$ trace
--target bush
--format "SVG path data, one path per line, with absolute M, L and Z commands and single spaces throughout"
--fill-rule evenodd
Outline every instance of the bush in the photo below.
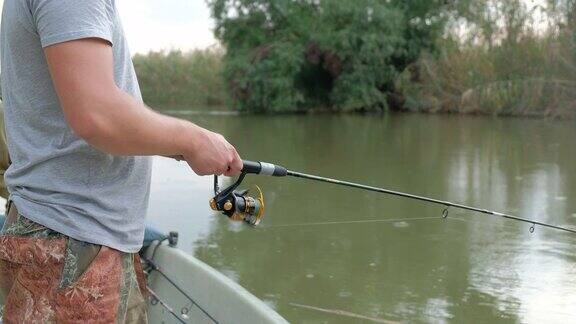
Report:
M 394 81 L 405 67 L 416 60 L 423 49 L 432 49 L 437 34 L 441 32 L 443 21 L 440 15 L 443 1 L 429 0 L 339 0 L 325 1 L 303 0 L 209 0 L 209 4 L 216 22 L 215 35 L 227 49 L 224 59 L 224 75 L 227 80 L 234 106 L 240 109 L 261 112 L 275 112 L 298 111 L 320 108 L 335 110 L 367 110 L 388 108 L 389 96 L 395 92 Z

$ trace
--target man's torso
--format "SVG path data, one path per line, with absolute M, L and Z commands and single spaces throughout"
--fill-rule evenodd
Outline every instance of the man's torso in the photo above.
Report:
M 136 252 L 142 241 L 144 226 L 144 218 L 148 201 L 151 165 L 149 157 L 123 157 L 107 154 L 92 147 L 74 133 L 66 122 L 50 77 L 42 47 L 68 40 L 90 37 L 101 37 L 112 43 L 114 62 L 114 75 L 117 86 L 137 99 L 142 99 L 114 0 L 4 0 L 0 37 L 2 84 L 2 93 L 5 106 L 5 120 L 9 151 L 13 162 L 5 176 L 11 198 L 25 217 L 78 240 L 109 246 L 127 252 Z

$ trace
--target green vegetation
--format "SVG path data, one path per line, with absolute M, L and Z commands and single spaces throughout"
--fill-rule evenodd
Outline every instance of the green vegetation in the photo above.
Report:
M 530 6 L 528 2 L 519 0 L 502 1 L 472 2 L 468 8 L 469 16 L 464 12 L 448 26 L 446 36 L 437 41 L 441 50 L 435 56 L 424 53 L 419 61 L 408 69 L 396 82 L 404 98 L 403 109 L 417 111 L 558 117 L 574 117 L 576 110 L 576 7 L 573 1 L 548 0 L 547 6 Z
M 210 0 L 209 4 L 216 23 L 215 35 L 226 48 L 224 75 L 229 84 L 234 106 L 240 109 L 261 112 L 279 112 L 308 110 L 318 108 L 334 110 L 386 109 L 390 95 L 394 93 L 394 81 L 407 66 L 417 60 L 422 50 L 433 48 L 433 41 L 442 30 L 442 0 L 358 0 L 354 1 L 344 0 L 321 1 L 299 0 L 292 1 L 278 0 Z
M 134 55 L 133 60 L 138 77 L 143 97 L 147 103 L 155 107 L 166 108 L 203 108 L 207 107 L 218 108 L 226 106 L 227 97 L 224 82 L 221 76 L 223 51 L 219 49 L 207 49 L 183 53 L 179 51 L 163 52 L 151 52 L 146 55 Z
M 275 113 L 318 110 L 341 111 L 405 110 L 412 111 L 565 117 L 572 117 L 576 111 L 576 3 L 572 0 L 548 0 L 535 3 L 521 0 L 461 0 L 453 2 L 422 0 L 361 0 L 357 1 L 339 0 L 324 1 L 308 0 L 208 0 L 216 23 L 215 34 L 226 50 L 212 49 L 188 53 L 174 52 L 137 55 L 134 59 L 144 98 L 153 106 L 186 108 L 227 107 L 246 111 Z

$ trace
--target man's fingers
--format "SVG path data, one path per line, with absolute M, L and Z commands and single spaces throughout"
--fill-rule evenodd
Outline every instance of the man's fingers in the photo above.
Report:
M 233 159 L 230 165 L 230 167 L 233 171 L 240 172 L 243 168 L 243 163 L 241 158 L 235 149 L 234 148 L 233 155 L 234 153 Z
M 241 159 L 236 150 L 232 147 L 232 158 L 228 166 L 229 167 L 225 175 L 229 176 L 233 176 L 239 174 L 243 168 L 243 164 Z
M 223 174 L 226 176 L 234 176 L 238 175 L 241 171 L 241 168 L 239 169 L 231 167 Z
M 215 176 L 216 175 L 226 175 L 229 169 L 228 164 L 224 164 L 220 166 L 214 171 Z
M 207 135 L 207 140 L 203 142 L 203 147 L 197 152 L 192 152 L 188 155 L 185 155 L 186 160 L 196 173 L 200 175 L 211 174 L 218 175 L 235 176 L 239 174 L 243 167 L 242 161 L 236 150 L 222 135 L 206 131 Z M 197 153 L 201 151 L 201 155 Z

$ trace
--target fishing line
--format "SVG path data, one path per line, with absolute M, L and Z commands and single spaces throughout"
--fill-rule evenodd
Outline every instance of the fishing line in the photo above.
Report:
M 406 222 L 414 221 L 431 220 L 438 220 L 438 217 L 422 217 L 418 218 L 408 218 L 386 219 L 359 220 L 355 221 L 330 221 L 324 222 L 304 223 L 288 224 L 272 225 L 261 227 L 265 229 L 272 228 L 294 227 L 305 226 L 309 226 L 332 225 L 360 224 L 372 223 L 393 222 L 407 221 Z M 466 220 L 457 218 L 451 218 L 449 219 L 467 222 Z

